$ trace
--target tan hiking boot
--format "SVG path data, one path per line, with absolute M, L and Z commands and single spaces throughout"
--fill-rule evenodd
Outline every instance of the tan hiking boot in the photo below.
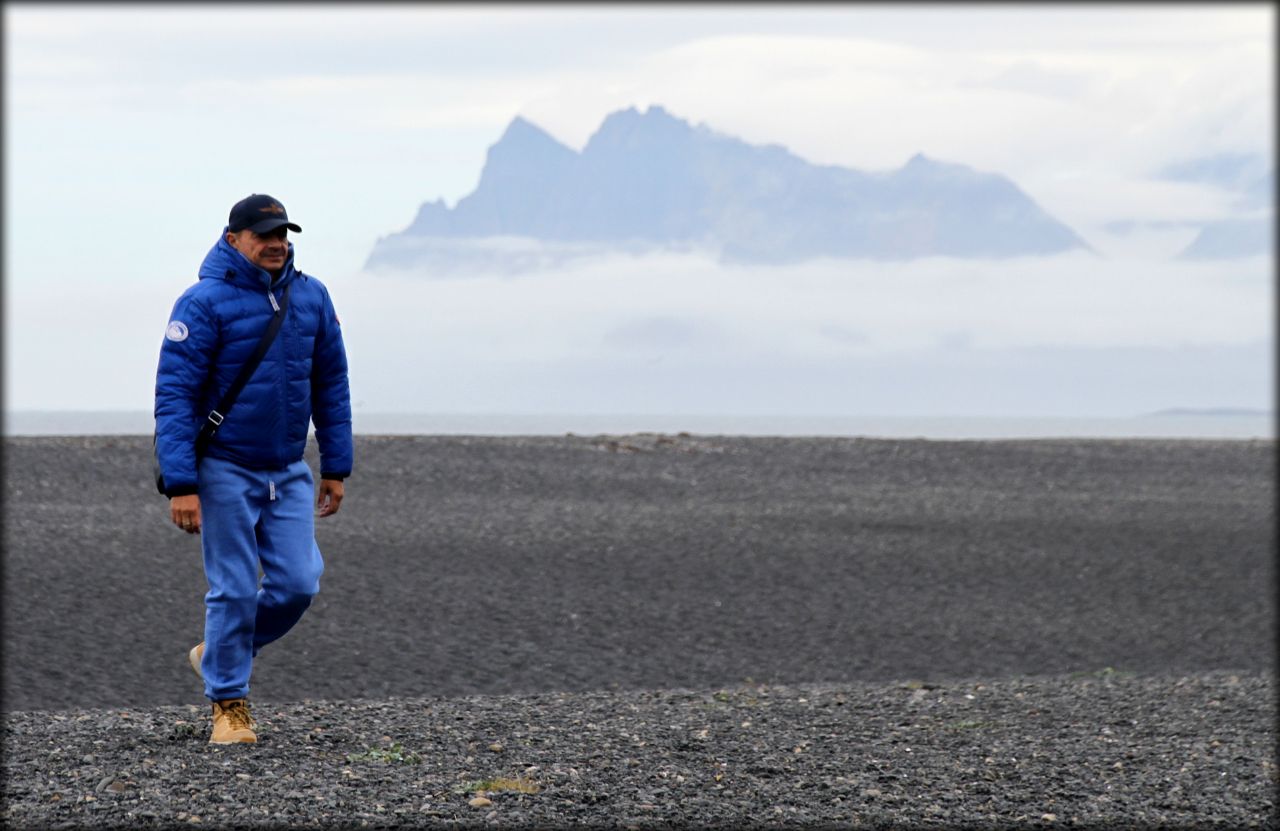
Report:
M 253 729 L 255 722 L 250 714 L 248 702 L 243 698 L 212 702 L 213 716 L 213 726 L 210 743 L 222 745 L 238 743 L 252 743 L 257 741 L 257 736 Z
M 198 677 L 203 680 L 201 668 L 201 663 L 205 648 L 205 642 L 202 641 L 188 652 L 188 661 L 191 667 Z

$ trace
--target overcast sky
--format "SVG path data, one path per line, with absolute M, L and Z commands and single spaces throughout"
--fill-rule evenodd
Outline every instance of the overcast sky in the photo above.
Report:
M 331 287 L 348 338 L 354 398 L 363 410 L 751 412 L 1110 415 L 1179 406 L 1270 406 L 1272 257 L 1192 264 L 1172 259 L 1196 234 L 1192 224 L 1242 215 L 1230 194 L 1213 186 L 1160 179 L 1166 165 L 1223 153 L 1273 154 L 1275 13 L 1271 5 L 974 5 L 668 6 L 75 5 L 5 4 L 5 404 L 8 409 L 150 409 L 159 344 L 173 300 L 188 285 L 235 201 L 253 191 L 278 196 L 305 231 L 295 237 L 298 264 Z M 781 144 L 811 162 L 875 170 L 895 169 L 916 153 L 1005 175 L 1100 253 L 993 263 L 937 259 L 905 264 L 819 262 L 785 269 L 733 268 L 681 257 L 625 258 L 521 277 L 438 280 L 364 275 L 359 269 L 377 237 L 406 227 L 423 201 L 455 202 L 476 186 L 487 149 L 518 114 L 578 149 L 612 110 L 651 104 L 751 142 Z M 1153 223 L 1132 235 L 1114 233 L 1119 221 Z

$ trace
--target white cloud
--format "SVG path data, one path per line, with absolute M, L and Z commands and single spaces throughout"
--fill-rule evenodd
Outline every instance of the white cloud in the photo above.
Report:
M 1266 400 L 1269 369 L 1258 357 L 1268 353 L 1273 290 L 1266 258 L 1226 263 L 1164 263 L 1074 255 L 992 262 L 935 259 L 904 263 L 828 261 L 789 267 L 724 267 L 698 257 L 663 255 L 596 260 L 539 273 L 440 280 L 422 276 L 352 275 L 330 283 L 350 347 L 353 383 L 366 410 L 649 411 L 831 411 L 854 406 L 871 413 L 899 407 L 928 413 L 928 388 L 941 383 L 949 387 L 936 412 L 1007 412 L 1038 407 L 1042 413 L 1080 414 L 1153 410 L 1190 401 L 1206 406 Z M 850 390 L 822 393 L 824 372 L 875 379 L 877 393 L 861 404 Z M 1126 386 L 1096 378 L 1109 370 L 1134 377 Z
M 985 79 L 961 83 L 965 86 L 987 86 L 1035 95 L 1046 95 L 1054 97 L 1071 98 L 1085 94 L 1097 79 L 1084 72 L 1055 70 L 1045 67 L 1039 60 L 1025 59 L 1003 67 Z
M 1040 346 L 1101 348 L 1249 343 L 1269 336 L 1271 282 L 1265 258 L 1225 263 L 1165 263 L 1073 255 L 988 262 L 935 258 L 906 263 L 828 260 L 787 267 L 725 267 L 695 256 L 656 255 L 581 262 L 548 272 L 441 280 L 403 274 L 362 276 L 345 281 L 335 291 L 352 286 L 345 319 L 370 343 L 384 339 L 388 349 L 417 349 L 412 343 L 384 336 L 386 331 L 429 331 L 420 348 L 425 352 L 446 348 L 473 359 L 517 362 L 561 359 L 584 353 L 700 351 L 720 357 L 768 353 L 814 358 L 851 353 L 884 354 L 932 347 L 961 336 L 971 348 L 991 350 Z
M 617 368 L 610 380 L 594 382 L 603 401 L 626 390 L 629 368 L 640 366 L 704 366 L 745 377 L 753 366 L 815 367 L 852 360 L 876 367 L 931 355 L 946 361 L 966 352 L 971 368 L 998 367 L 1012 352 L 1041 349 L 1100 351 L 1238 348 L 1269 340 L 1274 297 L 1269 258 L 1222 262 L 1164 262 L 1076 254 L 986 262 L 935 258 L 903 263 L 829 260 L 784 267 L 723 266 L 692 255 L 625 256 L 588 260 L 547 271 L 441 280 L 419 275 L 348 274 L 321 277 L 332 291 L 368 409 L 463 409 L 413 380 L 421 373 L 541 373 L 550 397 L 559 383 L 570 387 L 581 363 Z M 44 284 L 10 285 L 5 351 L 8 404 L 13 407 L 146 408 L 165 317 L 187 280 L 170 278 L 121 283 L 110 271 Z M 455 394 L 483 394 L 493 377 Z
M 543 93 L 556 79 L 460 78 L 406 74 L 384 75 L 294 75 L 263 79 L 254 93 L 271 103 L 277 117 L 287 121 L 308 121 L 311 127 L 357 134 L 405 131 L 428 136 L 432 130 L 484 127 L 492 129 L 511 120 L 523 100 Z M 230 116 L 243 105 L 244 85 L 223 78 L 188 82 L 177 91 L 190 107 L 217 107 Z

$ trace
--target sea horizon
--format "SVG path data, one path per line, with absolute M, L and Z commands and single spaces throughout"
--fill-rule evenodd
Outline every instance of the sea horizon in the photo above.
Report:
M 1224 408 L 1204 410 L 1181 409 L 1126 416 L 1093 417 L 1041 416 L 983 416 L 693 414 L 447 413 L 397 412 L 355 412 L 352 429 L 356 435 L 467 435 L 512 436 L 654 433 L 717 435 L 956 439 L 1103 438 L 1275 439 L 1275 415 L 1268 411 Z M 147 411 L 14 410 L 4 412 L 3 433 L 4 437 L 37 436 L 147 435 L 153 432 L 155 418 Z

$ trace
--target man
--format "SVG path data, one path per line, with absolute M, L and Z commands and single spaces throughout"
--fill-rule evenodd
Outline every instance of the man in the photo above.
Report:
M 314 538 L 314 516 L 328 517 L 339 511 L 353 455 L 347 362 L 339 322 L 326 288 L 317 280 L 296 270 L 288 231 L 300 232 L 277 199 L 256 193 L 233 205 L 222 235 L 203 260 L 198 280 L 177 299 L 162 343 L 156 385 L 156 454 L 174 525 L 192 534 L 200 534 L 207 585 L 204 640 L 187 655 L 213 705 L 212 744 L 257 741 L 247 699 L 253 657 L 296 624 L 318 591 L 323 562 Z M 255 349 L 277 310 L 283 311 L 282 323 L 267 352 L 227 412 L 210 416 Z M 311 420 L 320 452 L 321 480 L 313 512 L 314 479 L 303 456 Z M 203 423 L 225 417 L 198 459 L 195 442 Z

